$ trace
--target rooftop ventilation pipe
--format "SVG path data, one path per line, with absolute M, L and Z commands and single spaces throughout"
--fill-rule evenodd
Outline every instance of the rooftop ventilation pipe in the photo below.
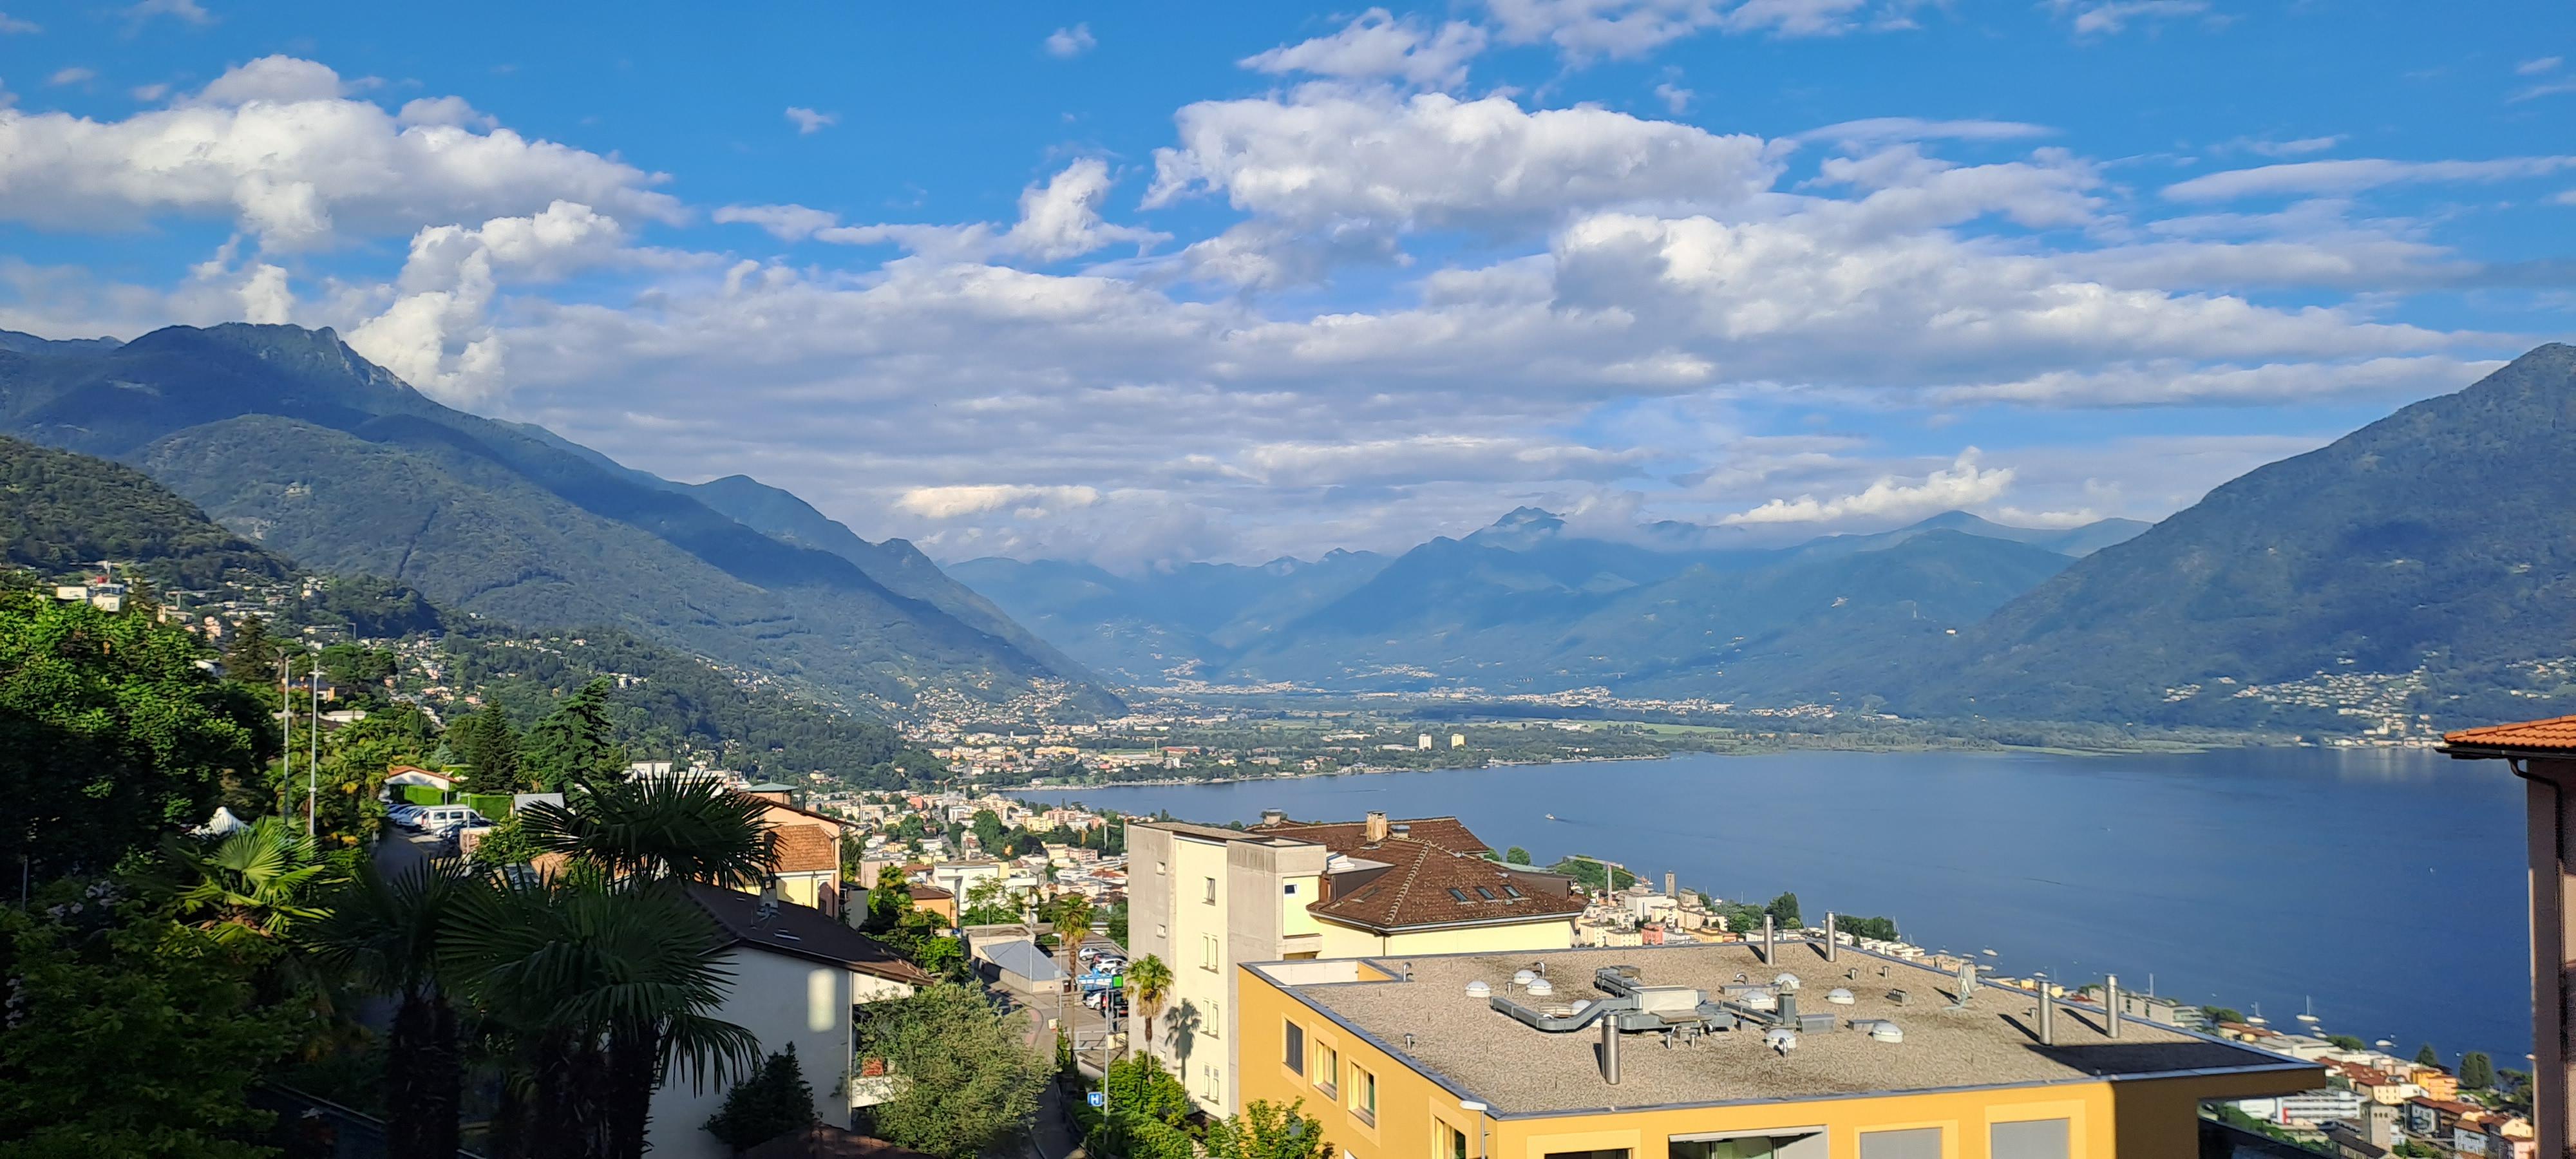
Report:
M 2122 1022 L 2120 990 L 2116 975 L 2106 975 L 2105 998 L 2105 1031 L 2108 1038 L 2115 1039 L 2120 1037 Z
M 1775 959 L 1775 924 L 1773 916 L 1766 912 L 1764 920 L 1762 959 L 1766 966 L 1773 964 Z
M 2040 1043 L 2045 1046 L 2054 1046 L 2053 1010 L 2056 1003 L 2049 992 L 2049 983 L 2044 975 L 2039 978 L 2039 1006 L 2036 1018 L 2037 1034 Z
M 1825 927 L 1825 943 L 1824 958 L 1828 963 L 1837 960 L 1837 925 L 1836 916 L 1833 911 L 1828 911 Z
M 1620 1081 L 1619 1031 L 1616 1018 L 1601 1019 L 1601 1065 L 1605 1082 L 1609 1085 L 1617 1085 Z

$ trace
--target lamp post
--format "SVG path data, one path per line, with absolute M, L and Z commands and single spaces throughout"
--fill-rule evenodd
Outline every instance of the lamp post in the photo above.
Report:
M 1487 1121 L 1490 1108 L 1485 1102 L 1473 1100 L 1463 1100 L 1458 1104 L 1461 1110 L 1476 1116 L 1479 1132 L 1476 1159 L 1486 1159 L 1490 1152 L 1490 1140 Z

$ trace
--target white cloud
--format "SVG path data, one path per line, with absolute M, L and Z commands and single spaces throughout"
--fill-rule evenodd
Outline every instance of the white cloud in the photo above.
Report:
M 985 222 L 965 225 L 880 225 L 819 227 L 811 232 L 815 240 L 848 245 L 892 244 L 940 260 L 974 261 L 1006 256 L 1025 257 L 1048 263 L 1080 256 L 1114 244 L 1152 245 L 1169 237 L 1145 228 L 1105 224 L 1098 211 L 1113 183 L 1105 162 L 1094 157 L 1076 161 L 1044 184 L 1028 186 L 1019 198 L 1020 219 L 1005 231 Z M 787 212 L 802 207 L 762 207 L 769 211 L 759 223 L 800 229 L 811 218 Z M 734 220 L 756 220 L 746 215 Z
M 95 70 L 84 67 L 65 67 L 51 74 L 45 82 L 50 86 L 62 86 L 78 84 L 94 79 L 97 75 Z
M 1097 40 L 1085 24 L 1078 24 L 1069 28 L 1059 28 L 1045 38 L 1044 49 L 1050 55 L 1060 59 L 1068 59 L 1084 54 L 1097 45 Z
M 0 12 L 0 35 L 36 34 L 42 32 L 42 26 L 32 21 L 14 17 L 5 12 Z
M 215 23 L 215 17 L 196 0 L 141 0 L 125 10 L 131 20 L 139 22 L 158 16 L 168 16 L 185 23 L 203 26 Z
M 1038 512 L 1037 518 L 1054 509 L 1087 507 L 1099 502 L 1100 492 L 1089 486 L 1041 486 L 1008 484 L 956 485 L 914 488 L 903 493 L 895 505 L 906 511 L 936 521 L 1009 508 Z
M 1417 86 L 1436 87 L 1454 86 L 1465 81 L 1467 62 L 1486 48 L 1486 32 L 1473 24 L 1454 20 L 1433 28 L 1409 15 L 1399 20 L 1383 8 L 1371 8 L 1334 34 L 1268 50 L 1238 62 L 1242 67 L 1270 74 L 1297 72 L 1348 79 L 1395 78 Z
M 2556 70 L 2563 64 L 2563 57 L 2553 55 L 2519 62 L 2515 70 L 2517 75 L 2529 76 L 2545 74 Z
M 2217 147 L 2222 150 L 2240 150 L 2270 157 L 2284 157 L 2301 156 L 2331 150 L 2346 140 L 2348 136 L 2339 134 L 2283 140 L 2272 140 L 2240 137 Z
M 1829 142 L 1851 150 L 1895 142 L 1952 139 L 1978 141 L 2010 141 L 2051 135 L 2055 131 L 2045 126 L 2021 122 L 1994 120 L 1935 120 L 1906 117 L 1879 117 L 1837 123 L 1800 133 L 1796 140 Z
M 838 216 L 830 212 L 792 204 L 774 205 L 730 205 L 716 209 L 710 216 L 716 223 L 739 223 L 756 225 L 782 241 L 802 241 L 818 231 L 838 224 Z
M 2164 187 L 2163 194 L 2169 199 L 2187 201 L 2218 201 L 2245 197 L 2314 194 L 2350 194 L 2391 185 L 2444 182 L 2492 182 L 2551 174 L 2576 166 L 2576 156 L 2534 156 L 2483 160 L 2449 160 L 2414 162 L 2383 159 L 2361 159 L 2300 162 L 2212 173 Z
M 396 122 L 405 126 L 469 127 L 488 131 L 498 127 L 497 118 L 477 111 L 463 97 L 451 96 L 415 99 L 404 104 L 397 114 Z
M 1721 525 L 1820 523 L 1856 518 L 1895 519 L 1926 515 L 1990 502 L 2006 492 L 2015 477 L 2012 468 L 1980 468 L 1978 448 L 1968 447 L 1946 468 L 1933 470 L 1917 484 L 1892 476 L 1882 477 L 1857 493 L 1820 500 L 1809 494 L 1790 499 L 1772 499 L 1756 507 L 1721 518 Z
M 2502 363 L 2437 356 L 2371 358 L 2363 361 L 2206 366 L 2171 360 L 2130 363 L 2092 371 L 2053 371 L 2016 381 L 1933 387 L 1924 394 L 1934 404 L 2003 403 L 2064 407 L 2176 406 L 2202 404 L 2278 405 L 2331 400 L 2416 398 L 2454 390 L 2498 368 Z
M 1709 29 L 1727 33 L 1766 33 L 1787 37 L 1837 34 L 1867 27 L 1902 27 L 1902 19 L 1869 20 L 1871 0 L 1486 0 L 1502 40 L 1517 44 L 1549 42 L 1573 59 L 1636 57 L 1668 42 Z M 1901 12 L 1910 4 L 1877 4 L 1879 10 Z
M 2514 93 L 2508 99 L 2508 103 L 2517 103 L 2552 96 L 2576 92 L 2576 80 L 2563 80 L 2529 86 Z
M 810 108 L 791 106 L 784 110 L 784 117 L 796 126 L 799 135 L 811 135 L 838 123 L 838 114 L 824 113 Z
M 138 102 L 150 103 L 159 101 L 172 91 L 172 85 L 158 82 L 136 86 L 129 90 L 129 95 Z
M 1692 90 L 1667 81 L 1656 85 L 1653 91 L 1669 112 L 1677 116 L 1686 113 L 1697 93 Z
M 535 216 L 494 218 L 475 228 L 448 225 L 421 230 L 413 239 L 390 305 L 346 335 L 351 347 L 421 390 L 459 404 L 489 397 L 500 388 L 506 342 L 490 326 L 489 313 L 503 279 L 547 282 L 624 258 L 626 235 L 619 223 L 582 204 L 559 201 Z
M 1605 448 L 1522 437 L 1423 434 L 1399 438 L 1327 443 L 1300 441 L 1264 443 L 1248 447 L 1229 460 L 1208 460 L 1211 469 L 1263 484 L 1285 486 L 1324 486 L 1396 483 L 1424 479 L 1504 481 L 1547 481 L 1577 478 L 1611 478 L 1634 472 L 1650 455 L 1642 450 Z
M 2123 32 L 2134 21 L 2155 21 L 2202 15 L 2210 10 L 2211 5 L 2204 0 L 2047 0 L 2047 6 L 2060 16 L 2071 19 L 2073 33 L 2078 36 L 2107 35 Z
M 1311 88 L 1288 97 L 1197 103 L 1178 113 L 1179 146 L 1156 151 L 1157 178 L 1144 203 L 1158 207 L 1198 192 L 1222 193 L 1237 208 L 1306 228 L 1353 222 L 1393 229 L 1544 224 L 1588 207 L 1640 203 L 1711 205 L 1741 202 L 1768 187 L 1778 170 L 1763 142 L 1589 107 L 1527 111 L 1505 96 L 1466 101 L 1434 92 L 1405 99 Z
M 454 125 L 403 124 L 376 104 L 344 97 L 338 75 L 316 63 L 271 57 L 228 72 L 181 106 L 141 112 L 119 122 L 0 108 L 0 219 L 64 229 L 131 229 L 163 215 L 229 220 L 273 250 L 326 246 L 344 230 L 402 233 L 433 223 L 534 212 L 561 198 L 644 219 L 671 221 L 683 216 L 677 201 L 651 188 L 663 179 L 611 158 L 500 129 L 480 132 Z

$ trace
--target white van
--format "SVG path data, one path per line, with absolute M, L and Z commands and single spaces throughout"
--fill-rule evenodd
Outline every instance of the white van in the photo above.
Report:
M 415 813 L 403 823 L 408 827 L 435 834 L 459 827 L 481 827 L 493 824 L 474 809 L 463 805 L 417 806 Z

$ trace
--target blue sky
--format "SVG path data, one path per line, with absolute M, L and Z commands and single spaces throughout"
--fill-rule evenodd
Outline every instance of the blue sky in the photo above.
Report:
M 64 337 L 240 319 L 334 326 L 360 350 L 451 405 L 546 425 L 643 468 L 693 481 L 741 471 L 797 491 L 868 536 L 907 535 L 945 559 L 992 553 L 1092 558 L 1114 565 L 1402 546 L 1538 502 L 1609 535 L 1641 518 L 1685 518 L 1768 539 L 1888 526 L 1953 506 L 2023 523 L 2166 514 L 2249 467 L 2305 449 L 2576 328 L 2576 6 L 2482 3 L 2473 19 L 2431 19 L 2420 4 L 2227 0 L 1485 0 L 1407 10 L 1215 5 L 764 6 L 747 14 L 683 7 L 236 5 L 216 0 L 0 5 L 0 326 Z

